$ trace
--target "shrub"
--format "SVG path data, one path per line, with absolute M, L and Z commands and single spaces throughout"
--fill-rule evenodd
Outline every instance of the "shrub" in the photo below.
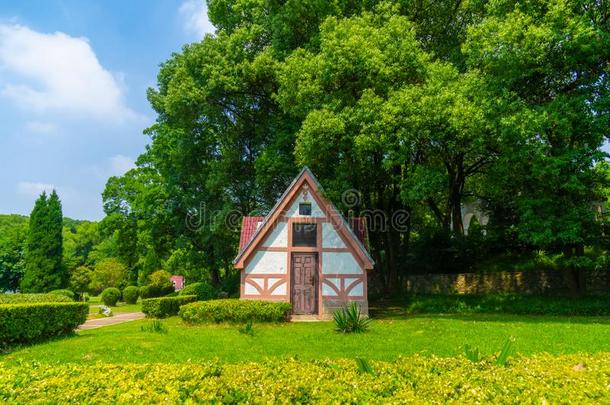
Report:
M 488 295 L 416 295 L 408 296 L 404 305 L 406 312 L 412 314 L 435 313 L 482 313 L 489 314 L 493 313 L 525 315 L 604 316 L 610 315 L 610 297 L 584 297 L 578 298 L 508 295 L 490 294 Z
M 336 326 L 336 330 L 346 333 L 361 333 L 367 331 L 371 320 L 368 317 L 362 316 L 360 305 L 356 302 L 352 301 L 344 308 L 334 312 L 333 317 Z
M 142 311 L 149 317 L 160 318 L 164 318 L 178 314 L 181 306 L 188 303 L 195 301 L 197 297 L 193 295 L 189 296 L 167 297 L 145 299 L 142 301 Z
M 273 302 L 254 300 L 222 299 L 218 300 L 201 301 L 186 305 L 181 308 L 179 314 L 184 321 L 192 323 L 196 323 L 209 321 L 220 322 L 226 321 L 235 322 L 247 322 L 248 320 L 266 322 L 281 322 L 287 320 L 292 307 L 290 303 L 282 302 Z
M 171 274 L 168 272 L 163 270 L 159 270 L 152 273 L 148 276 L 148 285 L 156 296 L 163 296 L 175 291 L 173 284 L 171 281 Z
M 41 303 L 0 305 L 0 340 L 1 344 L 27 343 L 71 332 L 79 325 L 85 322 L 89 309 L 86 303 L 61 303 Z
M 52 294 L 0 294 L 0 304 L 7 304 L 30 303 L 58 302 L 72 302 L 72 300 L 64 295 Z
M 72 403 L 298 403 L 483 403 L 608 403 L 610 396 L 608 389 L 608 375 L 610 371 L 610 353 L 598 353 L 555 356 L 544 354 L 526 358 L 520 357 L 510 362 L 508 367 L 500 367 L 490 360 L 475 364 L 463 357 L 441 357 L 413 355 L 390 362 L 368 361 L 366 365 L 350 359 L 335 360 L 301 361 L 290 359 L 279 359 L 258 363 L 221 364 L 214 362 L 175 364 L 144 364 L 68 363 L 54 364 L 34 362 L 0 362 L 0 396 L 5 403 L 43 403 L 55 398 Z M 584 370 L 578 372 L 573 368 L 578 364 L 586 365 Z
M 137 300 L 138 300 L 140 291 L 138 287 L 134 286 L 127 286 L 123 291 L 123 300 L 128 304 L 136 304 Z
M 119 289 L 118 288 L 110 287 L 111 288 L 107 288 L 102 292 L 101 297 L 101 299 L 104 304 L 108 306 L 116 306 L 117 303 L 121 297 L 121 293 Z
M 203 301 L 212 299 L 217 297 L 217 293 L 214 287 L 208 283 L 196 282 L 186 286 L 180 291 L 180 295 L 196 295 L 199 301 Z
M 143 286 L 139 288 L 139 294 L 142 299 L 153 298 L 152 293 L 152 292 L 149 286 Z
M 160 321 L 156 319 L 149 323 L 151 324 L 141 326 L 141 331 L 144 332 L 148 332 L 165 334 L 168 332 L 168 328 Z
M 54 290 L 49 292 L 49 294 L 62 295 L 67 297 L 71 299 L 69 300 L 75 300 L 75 293 L 70 290 L 66 289 L 61 289 L 57 290 Z

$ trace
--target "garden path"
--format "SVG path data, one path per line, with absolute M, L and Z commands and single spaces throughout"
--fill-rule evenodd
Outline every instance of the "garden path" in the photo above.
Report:
M 142 319 L 145 317 L 145 314 L 141 312 L 129 312 L 127 313 L 118 313 L 110 317 L 91 319 L 87 320 L 84 324 L 80 326 L 77 330 L 83 330 L 94 329 L 106 326 L 118 324 L 135 320 Z

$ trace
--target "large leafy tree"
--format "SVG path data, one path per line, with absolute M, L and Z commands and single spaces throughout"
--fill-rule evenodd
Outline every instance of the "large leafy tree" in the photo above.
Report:
M 25 260 L 26 264 L 25 273 L 20 286 L 21 290 L 25 292 L 44 292 L 65 287 L 68 281 L 68 273 L 62 263 L 63 249 L 63 240 L 62 236 L 63 226 L 63 217 L 61 203 L 57 194 L 54 190 L 48 198 L 44 192 L 37 200 L 30 216 L 28 236 L 26 243 L 26 251 Z
M 593 200 L 601 201 L 607 177 L 593 167 L 604 158 L 599 148 L 608 129 L 607 112 L 608 9 L 604 2 L 588 1 L 425 1 L 209 0 L 209 18 L 218 30 L 198 43 L 187 45 L 160 67 L 157 87 L 147 97 L 158 115 L 156 123 L 145 132 L 152 138 L 136 169 L 122 177 L 110 179 L 104 194 L 107 229 L 115 236 L 124 262 L 144 280 L 149 272 L 162 267 L 219 283 L 227 274 L 237 243 L 236 221 L 225 222 L 234 213 L 263 212 L 270 207 L 302 164 L 311 165 L 331 198 L 346 210 L 405 214 L 385 229 L 372 222 L 371 242 L 381 283 L 388 289 L 399 285 L 399 276 L 418 258 L 413 256 L 410 241 L 431 229 L 459 248 L 462 238 L 461 208 L 466 198 L 479 200 L 492 212 L 492 225 L 502 234 L 516 235 L 522 246 L 561 249 L 571 254 L 581 250 L 589 235 L 595 235 L 590 206 Z M 341 204 L 344 190 L 358 189 L 358 203 Z
M 25 271 L 25 243 L 27 236 L 27 217 L 15 215 L 7 215 L 5 216 L 0 216 L 0 292 L 7 291 L 14 291 L 17 289 Z
M 489 180 L 489 190 L 499 192 L 495 197 L 513 201 L 519 236 L 524 242 L 552 249 L 563 249 L 570 255 L 577 246 L 581 246 L 592 236 L 598 235 L 594 232 L 592 202 L 602 200 L 601 190 L 606 180 L 593 166 L 606 157 L 601 148 L 608 133 L 610 35 L 607 4 L 583 1 L 533 1 L 522 4 L 509 1 L 491 3 L 488 8 L 489 18 L 471 29 L 464 47 L 469 67 L 483 72 L 490 87 L 512 99 L 519 107 L 513 115 L 504 114 L 506 141 L 500 163 Z

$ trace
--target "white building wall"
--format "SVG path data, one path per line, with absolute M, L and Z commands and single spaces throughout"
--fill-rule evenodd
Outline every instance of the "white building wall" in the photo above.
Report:
M 363 271 L 359 264 L 353 256 L 351 252 L 322 252 L 322 274 L 362 274 Z
M 288 228 L 286 222 L 277 222 L 265 240 L 262 244 L 263 247 L 288 247 Z
M 322 243 L 324 248 L 345 248 L 346 246 L 342 239 L 335 229 L 332 223 L 322 223 Z
M 287 256 L 286 252 L 262 251 L 256 251 L 252 259 L 247 265 L 245 269 L 245 274 L 287 274 Z

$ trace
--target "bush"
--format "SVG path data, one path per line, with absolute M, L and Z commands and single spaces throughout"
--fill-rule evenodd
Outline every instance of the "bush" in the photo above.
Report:
M 493 313 L 527 315 L 602 316 L 610 315 L 610 297 L 584 297 L 578 298 L 505 295 L 489 294 L 491 295 L 418 295 L 408 296 L 404 305 L 407 313 L 415 314 L 428 313 L 483 313 L 488 314 Z
M 281 322 L 287 320 L 292 307 L 290 303 L 282 302 L 273 302 L 254 300 L 222 299 L 218 300 L 201 301 L 186 305 L 181 308 L 179 314 L 184 321 L 192 323 L 196 323 L 209 321 L 220 322 L 226 321 L 235 322 L 245 322 L 249 320 L 263 322 Z
M 0 304 L 7 304 L 30 303 L 60 302 L 72 302 L 74 301 L 64 295 L 52 294 L 0 294 Z
M 159 270 L 152 273 L 148 276 L 148 285 L 156 296 L 163 296 L 175 291 L 172 281 L 171 283 L 171 274 L 168 272 L 163 270 Z
M 0 343 L 4 344 L 21 343 L 28 343 L 68 333 L 85 322 L 89 309 L 86 303 L 41 303 L 0 305 Z
M 54 290 L 49 292 L 49 294 L 62 295 L 67 297 L 71 299 L 70 300 L 74 301 L 75 299 L 75 293 L 70 290 L 66 289 L 60 289 L 58 290 Z
M 104 304 L 108 306 L 116 306 L 117 303 L 121 297 L 121 293 L 119 289 L 118 288 L 110 287 L 111 288 L 107 288 L 102 292 L 101 297 L 101 299 Z
M 188 296 L 166 297 L 146 299 L 142 300 L 142 310 L 146 315 L 147 317 L 164 318 L 178 314 L 182 305 L 196 301 L 197 297 L 193 295 Z
M 149 286 L 143 286 L 139 288 L 139 294 L 142 299 L 153 298 L 151 290 Z
M 140 291 L 138 287 L 134 286 L 127 286 L 123 291 L 123 300 L 128 304 L 136 304 L 139 297 L 139 295 Z
M 148 285 L 140 287 L 140 297 L 143 299 L 151 298 L 155 298 L 169 295 L 174 292 L 173 286 L 169 287 L 160 288 L 152 285 Z
M 186 286 L 180 291 L 180 295 L 196 295 L 199 301 L 203 301 L 212 299 L 217 297 L 217 293 L 214 287 L 208 283 L 196 282 L 197 283 L 190 284 Z
M 543 354 L 532 357 L 511 359 L 507 367 L 497 366 L 492 360 L 474 364 L 463 357 L 408 356 L 392 362 L 367 361 L 368 367 L 374 374 L 360 371 L 359 362 L 351 359 L 307 361 L 280 359 L 257 363 L 221 364 L 214 362 L 178 364 L 113 364 L 97 363 L 89 364 L 67 363 L 59 364 L 15 362 L 0 363 L 1 382 L 0 394 L 4 403 L 43 403 L 52 398 L 76 404 L 85 403 L 381 403 L 577 403 L 608 403 L 610 398 L 607 384 L 610 371 L 610 353 L 598 353 L 555 356 Z M 576 364 L 586 365 L 583 371 L 574 371 Z
M 362 316 L 360 305 L 356 302 L 350 302 L 345 308 L 335 311 L 333 317 L 337 330 L 346 333 L 361 333 L 367 331 L 371 320 L 368 317 Z

